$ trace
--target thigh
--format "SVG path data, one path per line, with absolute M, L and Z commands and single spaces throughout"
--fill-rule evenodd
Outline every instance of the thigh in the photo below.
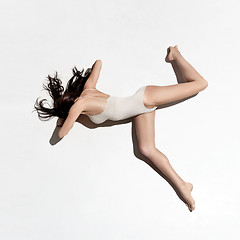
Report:
M 203 90 L 204 88 L 202 84 L 200 82 L 196 81 L 192 81 L 192 82 L 181 83 L 172 85 L 164 86 L 162 86 L 148 85 L 145 90 L 144 97 L 144 101 L 145 105 L 153 106 L 157 106 L 159 105 L 168 103 L 186 98 L 191 96 Z
M 143 154 L 148 153 L 153 149 L 155 148 L 155 109 L 154 111 L 146 113 L 144 113 L 134 117 L 135 127 L 137 137 L 138 141 L 139 149 Z

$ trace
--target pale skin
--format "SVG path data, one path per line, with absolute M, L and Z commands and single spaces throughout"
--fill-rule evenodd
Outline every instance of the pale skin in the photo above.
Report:
M 155 116 L 155 110 L 148 113 L 140 114 L 134 117 L 136 131 L 140 152 L 152 161 L 156 166 L 171 182 L 176 190 L 178 191 L 180 199 L 187 205 L 189 211 L 193 211 L 195 208 L 195 202 L 191 194 L 193 188 L 192 184 L 183 180 L 176 172 L 171 165 L 168 159 L 155 145 L 155 130 L 154 126 Z M 144 103 L 146 107 L 150 108 L 189 97 L 205 89 L 208 85 L 207 81 L 196 71 L 190 63 L 186 61 L 176 46 L 174 47 L 170 46 L 168 49 L 168 53 L 166 57 L 166 62 L 176 62 L 181 70 L 184 78 L 187 82 L 175 84 L 173 85 L 163 86 L 147 85 L 144 95 Z M 97 60 L 90 76 L 85 85 L 84 90 L 81 95 L 82 98 L 77 98 L 74 105 L 70 109 L 69 114 L 58 134 L 60 138 L 64 137 L 70 130 L 73 126 L 74 123 L 80 114 L 88 114 L 93 115 L 101 113 L 104 109 L 108 95 L 97 90 L 96 88 L 96 84 L 99 77 L 102 64 L 101 60 Z M 96 90 L 91 91 L 84 91 L 89 88 L 94 88 Z M 89 95 L 94 96 L 102 99 L 97 99 L 86 96 Z

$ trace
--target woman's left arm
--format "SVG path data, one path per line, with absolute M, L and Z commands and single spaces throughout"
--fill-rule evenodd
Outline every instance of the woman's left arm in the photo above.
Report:
M 81 100 L 76 101 L 72 107 L 70 108 L 68 116 L 64 122 L 61 128 L 58 133 L 59 138 L 62 138 L 68 134 L 68 133 L 74 125 L 75 122 L 81 113 L 85 108 L 85 100 L 83 99 L 79 99 Z

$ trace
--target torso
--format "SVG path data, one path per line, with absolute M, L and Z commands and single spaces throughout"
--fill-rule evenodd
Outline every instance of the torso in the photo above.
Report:
M 110 95 L 103 93 L 96 89 L 84 89 L 81 94 L 76 100 L 83 98 L 87 99 L 87 102 L 85 110 L 83 110 L 81 114 L 92 115 L 94 115 L 99 114 L 104 111 L 107 101 L 107 100 L 110 96 Z

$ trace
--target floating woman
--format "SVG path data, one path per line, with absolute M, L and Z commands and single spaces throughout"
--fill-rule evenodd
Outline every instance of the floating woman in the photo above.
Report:
M 47 120 L 54 116 L 59 117 L 58 121 L 60 129 L 58 134 L 61 139 L 68 134 L 80 114 L 85 114 L 96 124 L 100 124 L 108 120 L 117 121 L 132 117 L 134 118 L 137 138 L 140 152 L 153 162 L 157 167 L 170 181 L 178 193 L 179 198 L 185 203 L 190 211 L 195 210 L 195 202 L 191 194 L 193 187 L 191 183 L 185 181 L 175 172 L 166 156 L 156 148 L 155 143 L 154 121 L 156 108 L 161 105 L 193 96 L 207 87 L 208 83 L 181 54 L 177 46 L 174 47 L 170 46 L 167 50 L 167 55 L 165 59 L 168 62 L 175 62 L 179 67 L 186 82 L 172 85 L 164 86 L 147 85 L 140 88 L 132 95 L 128 97 L 116 97 L 102 92 L 96 89 L 96 85 L 99 77 L 102 65 L 102 60 L 96 60 L 91 69 L 83 75 L 83 71 L 79 71 L 73 67 L 73 77 L 68 81 L 65 92 L 61 80 L 55 75 L 54 79 L 48 75 L 49 82 L 47 86 L 43 84 L 44 89 L 48 91 L 53 100 L 53 108 L 48 108 L 42 105 L 46 99 L 36 102 L 34 106 L 38 113 L 38 117 L 42 120 Z

